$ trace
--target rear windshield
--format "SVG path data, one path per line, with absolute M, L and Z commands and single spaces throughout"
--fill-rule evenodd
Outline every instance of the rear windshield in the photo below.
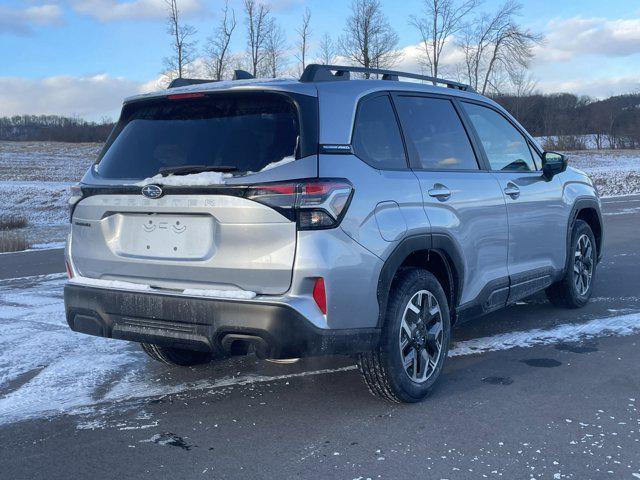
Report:
M 313 153 L 311 144 L 317 145 L 317 139 L 313 138 L 316 127 L 313 123 L 316 116 L 308 110 L 317 108 L 315 98 L 299 95 L 256 92 L 252 93 L 219 93 L 191 98 L 181 96 L 136 102 L 125 105 L 121 117 L 97 162 L 96 173 L 103 178 L 118 179 L 141 179 L 157 175 L 160 169 L 187 166 L 234 167 L 233 175 L 260 171 L 268 165 L 289 157 L 300 158 Z M 303 118 L 300 111 L 304 108 L 308 111 Z

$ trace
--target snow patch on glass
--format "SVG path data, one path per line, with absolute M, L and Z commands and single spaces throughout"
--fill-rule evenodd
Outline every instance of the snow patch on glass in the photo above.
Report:
M 149 184 L 153 184 L 169 186 L 204 186 L 226 184 L 226 179 L 234 177 L 232 174 L 219 172 L 201 172 L 197 173 L 184 175 L 172 175 L 164 176 L 160 174 L 145 179 L 133 185 L 142 187 Z M 241 176 L 246 176 L 266 171 L 287 164 L 296 160 L 294 156 L 287 156 L 280 160 L 268 164 L 258 172 L 247 172 Z
M 172 175 L 164 176 L 160 174 L 145 179 L 134 185 L 142 187 L 149 184 L 153 184 L 169 186 L 204 186 L 220 184 L 225 184 L 225 179 L 233 177 L 230 173 L 214 172 L 201 172 L 199 173 L 184 175 Z

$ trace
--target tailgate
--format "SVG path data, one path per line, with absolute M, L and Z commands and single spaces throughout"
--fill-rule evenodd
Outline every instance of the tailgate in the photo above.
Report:
M 110 280 L 119 280 L 146 284 L 162 288 L 183 288 L 238 289 L 249 290 L 261 294 L 282 294 L 290 287 L 296 244 L 296 224 L 268 206 L 239 197 L 222 195 L 172 195 L 152 201 L 140 195 L 95 195 L 82 199 L 76 206 L 72 220 L 71 257 L 75 267 L 82 276 Z

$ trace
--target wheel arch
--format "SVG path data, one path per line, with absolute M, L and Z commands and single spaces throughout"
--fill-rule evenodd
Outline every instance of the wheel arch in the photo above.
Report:
M 385 262 L 379 277 L 377 294 L 379 309 L 378 327 L 383 326 L 389 295 L 392 287 L 399 274 L 403 269 L 411 267 L 418 267 L 426 269 L 436 276 L 447 296 L 452 317 L 452 325 L 455 321 L 457 308 L 461 297 L 464 274 L 464 267 L 463 258 L 455 242 L 448 234 L 426 234 L 407 237 L 400 242 Z
M 599 262 L 602 257 L 604 241 L 604 228 L 600 209 L 600 205 L 596 198 L 588 197 L 584 197 L 576 200 L 574 203 L 567 228 L 567 252 L 569 252 L 572 232 L 576 221 L 581 220 L 585 221 L 590 227 L 594 235 L 596 241 L 597 257 Z

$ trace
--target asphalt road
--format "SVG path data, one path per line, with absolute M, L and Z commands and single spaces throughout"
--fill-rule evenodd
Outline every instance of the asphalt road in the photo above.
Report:
M 206 388 L 187 388 L 179 393 L 104 404 L 96 394 L 96 407 L 81 415 L 64 415 L 0 425 L 0 479 L 230 478 L 379 479 L 571 478 L 576 479 L 640 479 L 640 335 L 609 336 L 605 334 L 572 344 L 559 339 L 547 345 L 501 350 L 449 358 L 437 390 L 426 402 L 414 405 L 389 404 L 370 396 L 349 358 L 305 359 L 293 365 L 275 365 L 248 357 L 191 369 L 170 369 L 141 357 L 141 373 L 157 379 L 157 385 L 196 385 L 204 379 L 226 378 L 225 382 Z M 598 270 L 593 301 L 578 311 L 555 309 L 541 295 L 513 307 L 460 326 L 454 331 L 454 347 L 472 339 L 490 337 L 498 343 L 509 333 L 583 325 L 593 320 L 640 313 L 640 196 L 605 199 L 606 251 Z M 45 254 L 0 257 L 0 272 L 49 272 L 61 252 Z M 43 255 L 52 255 L 44 266 Z
M 64 255 L 64 249 L 48 249 L 46 250 L 36 250 L 20 252 L 0 254 L 0 280 L 14 278 L 65 272 Z

